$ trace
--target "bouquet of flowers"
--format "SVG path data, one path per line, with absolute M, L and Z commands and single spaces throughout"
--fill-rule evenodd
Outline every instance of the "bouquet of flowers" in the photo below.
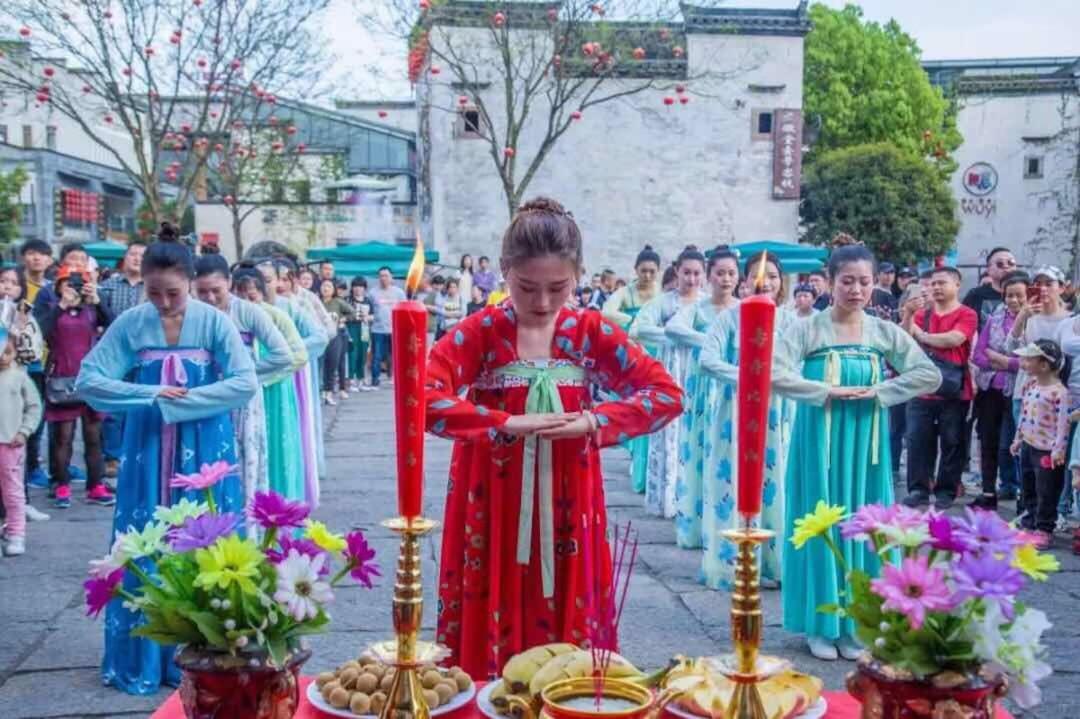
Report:
M 967 510 L 962 517 L 919 511 L 902 506 L 866 505 L 850 516 L 843 506 L 830 506 L 821 501 L 815 511 L 796 521 L 791 541 L 798 550 L 814 537 L 825 542 L 847 573 L 848 584 L 840 605 L 818 606 L 818 610 L 853 620 L 858 638 L 878 662 L 909 672 L 919 680 L 945 671 L 974 674 L 982 668 L 1010 678 L 1010 695 L 1021 707 L 1035 706 L 1041 698 L 1036 683 L 1051 673 L 1040 637 L 1051 626 L 1044 612 L 1026 606 L 1017 599 L 1028 580 L 1043 581 L 1060 566 L 1054 556 L 1036 551 L 1034 538 L 1017 529 L 992 512 Z M 857 569 L 849 571 L 832 533 L 838 523 L 841 538 L 871 543 L 883 566 L 879 579 Z
M 204 493 L 205 503 L 184 499 L 169 507 L 159 506 L 142 531 L 132 528 L 116 537 L 108 556 L 90 563 L 90 577 L 84 584 L 88 615 L 96 617 L 113 598 L 122 598 L 125 608 L 142 613 L 146 621 L 133 633 L 163 644 L 183 644 L 230 653 L 264 650 L 273 664 L 280 668 L 302 636 L 325 630 L 330 620 L 325 607 L 333 600 L 333 587 L 348 576 L 368 588 L 380 573 L 373 550 L 360 530 L 341 536 L 330 531 L 323 523 L 309 519 L 310 507 L 272 492 L 256 492 L 246 509 L 247 523 L 262 530 L 261 542 L 247 535 L 244 516 L 217 511 L 211 488 L 237 469 L 222 461 L 203 466 L 198 474 L 174 476 L 170 486 Z M 333 559 L 341 559 L 341 567 L 331 576 Z

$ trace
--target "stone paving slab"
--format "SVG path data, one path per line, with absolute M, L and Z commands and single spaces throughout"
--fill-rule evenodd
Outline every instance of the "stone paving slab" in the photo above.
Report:
M 112 511 L 78 502 L 67 512 L 52 510 L 53 521 L 30 525 L 29 554 L 0 564 L 0 719 L 146 718 L 168 692 L 149 697 L 131 697 L 101 686 L 97 669 L 101 650 L 102 623 L 85 618 L 81 605 L 81 587 L 86 561 L 107 551 Z M 314 654 L 305 671 L 324 671 L 358 655 L 371 642 L 389 638 L 393 570 L 398 540 L 378 523 L 393 512 L 396 502 L 391 395 L 386 391 L 359 395 L 326 412 L 328 472 L 317 517 L 335 529 L 364 528 L 378 551 L 385 576 L 371 592 L 352 586 L 339 591 L 332 610 L 333 630 L 310 639 Z M 611 521 L 632 521 L 640 534 L 640 552 L 621 626 L 623 652 L 642 668 L 661 667 L 673 654 L 701 655 L 729 651 L 728 594 L 709 590 L 697 582 L 700 551 L 676 548 L 671 521 L 646 516 L 641 497 L 629 491 L 627 454 L 614 448 L 604 453 L 605 482 Z M 1029 719 L 1072 719 L 1080 714 L 1080 560 L 1062 546 L 1054 552 L 1062 562 L 1063 572 L 1028 592 L 1028 601 L 1046 610 L 1056 625 L 1048 641 L 1056 674 L 1044 683 L 1044 704 L 1033 712 L 1017 715 Z M 831 689 L 839 689 L 852 664 L 821 662 L 809 657 L 802 639 L 782 631 L 779 592 L 763 592 L 766 621 L 764 650 L 793 660 L 799 669 L 819 675 Z M 451 444 L 429 437 L 425 513 L 441 518 Z M 432 636 L 435 619 L 434 586 L 441 533 L 436 531 L 424 541 L 425 633 Z M 32 498 L 41 509 L 48 506 L 41 489 Z M 81 498 L 82 486 L 76 485 L 75 498 Z

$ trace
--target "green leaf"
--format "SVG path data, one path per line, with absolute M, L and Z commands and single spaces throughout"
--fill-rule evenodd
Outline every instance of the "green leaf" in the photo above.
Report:
M 843 608 L 838 604 L 834 603 L 825 603 L 817 606 L 816 610 L 818 613 L 843 616 L 845 612 Z

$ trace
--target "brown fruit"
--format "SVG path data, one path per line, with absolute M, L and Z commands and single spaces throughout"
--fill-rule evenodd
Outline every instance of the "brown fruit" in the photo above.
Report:
M 355 684 L 359 674 L 355 668 L 346 668 L 339 673 L 339 681 L 342 686 L 347 689 L 354 689 L 356 688 Z
M 392 684 L 394 678 L 393 674 L 388 672 L 382 678 L 379 686 L 380 690 L 384 692 L 388 692 Z
M 371 695 L 370 702 L 370 713 L 377 715 L 381 714 L 387 700 L 387 695 L 380 691 Z
M 438 694 L 433 690 L 427 689 L 423 691 L 423 695 L 427 704 L 430 709 L 438 708 L 440 704 L 440 699 Z
M 368 656 L 362 656 L 357 660 L 360 667 L 365 667 L 377 663 L 377 660 L 372 657 Z
M 443 683 L 439 683 L 434 689 L 439 699 L 440 705 L 443 705 L 447 703 L 458 693 L 457 690 L 456 684 Z
M 366 672 L 358 676 L 355 684 L 354 689 L 369 695 L 373 693 L 378 688 L 379 680 L 372 674 Z
M 330 682 L 335 680 L 336 676 L 333 672 L 322 672 L 316 679 L 316 686 L 321 690 L 324 686 Z
M 364 693 L 356 692 L 351 695 L 349 706 L 350 710 L 357 715 L 364 715 L 369 713 L 372 701 L 370 696 Z
M 422 676 L 422 682 L 424 689 L 434 689 L 442 680 L 440 673 L 434 670 L 427 670 Z
M 336 689 L 341 688 L 339 682 L 335 679 L 334 679 L 323 686 L 321 690 L 322 695 L 325 700 L 329 702 L 331 693 Z
M 344 688 L 339 686 L 331 692 L 329 699 L 329 703 L 336 708 L 344 708 L 350 705 L 350 693 Z
M 472 681 L 468 674 L 461 671 L 453 677 L 456 683 L 458 691 L 467 691 L 472 685 Z
M 368 671 L 376 676 L 376 678 L 381 679 L 388 669 L 383 665 L 375 663 L 367 666 L 367 671 Z

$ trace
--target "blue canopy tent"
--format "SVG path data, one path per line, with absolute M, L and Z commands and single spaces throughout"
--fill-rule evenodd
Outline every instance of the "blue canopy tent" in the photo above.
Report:
M 112 265 L 123 258 L 128 246 L 126 244 L 109 240 L 83 244 L 82 247 L 88 255 L 92 257 L 101 264 L 106 265 Z
M 780 260 L 785 274 L 795 274 L 806 273 L 823 268 L 829 253 L 825 248 L 788 242 L 771 240 L 763 240 L 736 244 L 731 248 L 740 252 L 740 257 L 744 262 L 748 259 L 765 251 L 771 252 Z
M 306 253 L 308 263 L 327 261 L 334 263 L 335 274 L 342 276 L 375 276 L 381 267 L 388 266 L 395 277 L 404 278 L 414 253 L 414 248 L 410 246 L 391 244 L 375 241 L 365 243 L 327 248 L 318 248 L 310 250 Z M 425 262 L 430 266 L 439 262 L 439 252 L 432 250 L 425 250 Z

